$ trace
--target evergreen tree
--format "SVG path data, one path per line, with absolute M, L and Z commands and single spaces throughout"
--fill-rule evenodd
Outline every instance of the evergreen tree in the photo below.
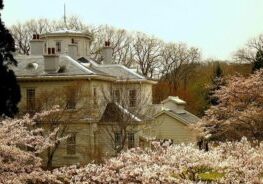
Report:
M 9 32 L 5 27 L 0 15 L 0 116 L 4 116 L 13 117 L 18 111 L 17 105 L 21 98 L 19 85 L 17 83 L 16 77 L 13 71 L 10 69 L 10 65 L 17 65 L 17 63 L 12 54 L 15 50 L 15 45 L 14 40 Z M 3 0 L 0 0 L 0 10 L 4 9 L 3 8 Z
M 256 72 L 254 71 L 261 69 L 259 68 L 263 68 L 263 50 L 261 49 L 257 51 L 255 61 L 253 65 L 252 72 Z
M 223 72 L 221 68 L 219 63 L 217 63 L 214 73 L 212 80 L 212 83 L 210 87 L 208 95 L 209 95 L 208 100 L 209 98 L 209 104 L 212 105 L 217 105 L 219 104 L 219 100 L 218 97 L 214 96 L 216 90 L 219 90 L 222 85 L 224 85 L 223 74 Z

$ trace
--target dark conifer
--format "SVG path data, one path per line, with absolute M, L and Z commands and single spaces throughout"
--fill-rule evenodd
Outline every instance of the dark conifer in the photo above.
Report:
M 253 71 L 254 72 L 262 68 L 263 68 L 263 49 L 262 51 L 261 49 L 257 51 L 255 61 L 253 64 L 252 72 Z
M 212 83 L 210 87 L 209 94 L 208 93 L 209 97 L 209 104 L 213 105 L 217 105 L 219 104 L 219 100 L 218 98 L 214 96 L 215 92 L 215 91 L 220 89 L 223 84 L 224 86 L 223 73 L 223 72 L 221 68 L 219 63 L 217 63 L 216 68 L 214 72 L 213 78 L 212 79 Z
M 18 112 L 18 108 L 17 105 L 20 100 L 21 97 L 20 92 L 20 88 L 17 82 L 16 77 L 14 73 L 10 68 L 11 65 L 17 65 L 17 63 L 12 54 L 15 50 L 15 45 L 14 40 L 12 36 L 9 31 L 5 28 L 4 23 L 3 24 L 1 17 L 1 13 L 0 16 L 0 116 L 4 116 L 13 117 Z M 3 0 L 0 0 L 0 9 L 3 9 Z

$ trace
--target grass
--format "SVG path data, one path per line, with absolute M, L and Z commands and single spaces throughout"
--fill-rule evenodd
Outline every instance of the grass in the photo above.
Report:
M 212 182 L 213 181 L 217 181 L 223 177 L 224 177 L 224 174 L 223 173 L 215 172 L 208 172 L 204 173 L 200 173 L 198 174 L 198 178 L 202 181 L 208 181 Z

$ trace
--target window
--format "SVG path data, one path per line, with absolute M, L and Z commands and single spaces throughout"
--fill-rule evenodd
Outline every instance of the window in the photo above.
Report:
M 116 132 L 114 135 L 115 141 L 115 147 L 117 147 L 121 145 L 121 141 L 122 137 L 120 132 Z
M 128 133 L 127 137 L 128 139 L 128 148 L 133 148 L 135 146 L 134 133 Z
M 71 40 L 72 45 L 73 44 L 77 44 L 77 42 L 73 37 Z
M 135 107 L 136 105 L 136 100 L 137 96 L 135 95 L 137 95 L 137 91 L 135 90 L 130 90 L 129 93 L 129 106 L 131 107 Z
M 120 103 L 120 90 L 114 90 L 113 94 L 114 92 L 114 101 Z
M 69 109 L 75 109 L 76 107 L 76 101 L 74 97 L 70 97 L 67 101 L 67 103 L 66 108 Z
M 97 88 L 94 87 L 93 90 L 93 104 L 96 105 L 97 105 Z
M 58 41 L 56 43 L 56 52 L 60 53 L 61 51 L 61 43 L 62 42 Z
M 27 111 L 28 111 L 30 112 L 35 111 L 35 100 L 36 102 L 35 95 L 35 89 L 31 88 L 29 89 L 27 89 L 27 95 L 26 93 L 27 97 Z
M 76 154 L 76 133 L 71 133 L 69 137 L 67 139 L 67 153 L 68 155 L 72 155 Z
M 47 43 L 45 41 L 44 46 L 44 52 L 47 53 Z

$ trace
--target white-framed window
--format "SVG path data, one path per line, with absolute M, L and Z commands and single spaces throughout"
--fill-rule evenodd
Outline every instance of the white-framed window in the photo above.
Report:
M 28 88 L 26 91 L 27 107 L 27 111 L 31 112 L 34 111 L 35 111 L 36 105 L 35 88 Z
M 129 90 L 129 106 L 131 107 L 135 107 L 136 106 L 137 98 L 137 90 L 133 89 L 131 90 Z

